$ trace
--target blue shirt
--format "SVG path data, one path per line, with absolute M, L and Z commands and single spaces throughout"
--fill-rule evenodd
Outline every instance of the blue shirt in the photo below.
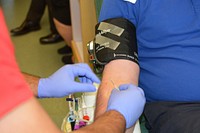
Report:
M 109 18 L 123 17 L 129 20 L 134 24 L 136 28 L 138 52 L 140 67 L 140 72 L 139 85 L 144 91 L 148 102 L 149 101 L 200 101 L 200 0 L 137 0 L 135 4 L 133 3 L 121 0 L 104 0 L 100 14 L 99 21 L 102 21 Z

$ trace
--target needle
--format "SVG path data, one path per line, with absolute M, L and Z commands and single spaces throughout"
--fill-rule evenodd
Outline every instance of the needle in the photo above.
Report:
M 120 91 L 119 89 L 113 81 L 111 78 L 112 85 L 113 83 L 114 88 Z

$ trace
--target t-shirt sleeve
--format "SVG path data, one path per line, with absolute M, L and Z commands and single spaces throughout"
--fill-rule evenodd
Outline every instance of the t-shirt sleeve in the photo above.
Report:
M 138 8 L 139 10 L 138 6 L 138 2 L 134 3 L 128 2 L 130 1 L 122 0 L 103 0 L 102 6 L 101 8 L 100 15 L 98 21 L 100 22 L 107 19 L 114 18 L 123 18 L 127 19 L 133 23 L 135 26 L 137 22 Z
M 22 74 L 21 73 L 19 68 L 16 62 L 14 54 L 14 49 L 12 45 L 8 31 L 6 27 L 6 26 L 1 8 L 0 9 L 0 119 L 12 110 L 19 105 L 34 96 L 32 92 L 26 83 Z

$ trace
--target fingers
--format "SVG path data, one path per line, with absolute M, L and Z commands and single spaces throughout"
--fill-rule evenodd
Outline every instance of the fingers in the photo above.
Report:
M 93 82 L 89 79 L 85 77 L 79 77 L 80 82 L 83 83 L 87 83 L 92 84 Z
M 100 82 L 99 78 L 95 75 L 89 67 L 88 65 L 81 63 L 80 64 L 76 64 L 73 68 L 73 70 L 74 76 L 83 77 L 87 78 L 86 79 L 82 78 L 84 79 L 80 79 L 84 82 L 93 82 L 100 83 Z
M 139 90 L 139 91 L 143 97 L 144 96 L 145 96 L 144 92 L 141 88 L 136 86 L 132 84 L 123 84 L 119 86 L 119 90 L 122 91 L 123 90 L 132 89 Z M 132 91 L 134 90 L 129 90 Z

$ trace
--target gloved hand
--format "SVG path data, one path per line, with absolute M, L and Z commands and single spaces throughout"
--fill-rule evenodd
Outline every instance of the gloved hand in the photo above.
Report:
M 108 103 L 107 111 L 111 110 L 115 110 L 121 113 L 124 117 L 126 121 L 126 128 L 131 128 L 129 127 L 133 126 L 140 116 L 142 114 L 146 100 L 144 94 L 143 90 L 140 88 L 134 85 L 130 84 L 126 84 L 119 86 L 120 91 L 116 89 L 113 89 Z
M 38 89 L 38 97 L 42 98 L 51 97 L 63 97 L 70 94 L 77 92 L 87 92 L 96 91 L 96 89 L 94 85 L 92 84 L 93 82 L 100 83 L 100 81 L 98 78 L 92 71 L 88 65 L 83 63 L 78 63 L 80 64 L 66 65 L 62 67 L 49 77 L 47 78 L 42 78 L 39 80 Z M 76 82 L 74 78 L 79 77 L 80 81 L 81 82 Z

